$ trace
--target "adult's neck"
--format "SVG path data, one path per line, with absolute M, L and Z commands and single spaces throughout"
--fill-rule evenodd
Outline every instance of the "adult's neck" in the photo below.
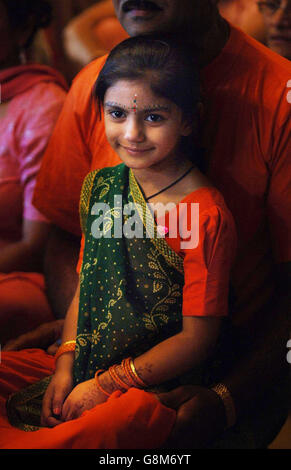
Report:
M 198 38 L 193 35 L 193 33 L 188 35 L 187 40 L 190 46 L 192 46 L 194 51 L 196 51 L 200 67 L 201 69 L 209 64 L 219 55 L 226 44 L 229 38 L 230 34 L 230 29 L 229 25 L 225 19 L 218 14 L 214 14 L 214 17 L 210 27 L 202 36 Z

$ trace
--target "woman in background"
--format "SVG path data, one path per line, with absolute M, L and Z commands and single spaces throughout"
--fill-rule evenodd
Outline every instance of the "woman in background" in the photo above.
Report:
M 42 323 L 53 319 L 45 294 L 44 281 L 41 271 L 43 249 L 47 239 L 50 223 L 32 206 L 32 196 L 38 171 L 41 163 L 41 159 L 66 96 L 67 86 L 61 74 L 52 68 L 36 64 L 30 64 L 28 59 L 31 45 L 38 30 L 48 25 L 51 18 L 51 9 L 48 1 L 38 0 L 0 0 L 0 77 L 1 93 L 0 116 L 0 333 L 0 344 L 5 344 L 9 339 L 33 328 Z

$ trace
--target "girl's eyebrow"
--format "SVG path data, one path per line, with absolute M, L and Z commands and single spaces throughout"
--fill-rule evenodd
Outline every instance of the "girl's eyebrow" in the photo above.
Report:
M 108 102 L 104 103 L 105 108 L 106 107 L 110 107 L 118 109 L 125 110 L 127 109 L 127 107 L 119 103 L 115 102 Z
M 169 112 L 170 110 L 171 109 L 167 106 L 163 105 L 151 105 L 142 109 L 138 109 L 139 112 L 149 112 L 162 111 Z M 128 107 L 119 103 L 115 102 L 107 102 L 103 104 L 106 107 L 110 107 L 121 110 L 131 110 L 135 109 L 134 106 L 130 107 Z

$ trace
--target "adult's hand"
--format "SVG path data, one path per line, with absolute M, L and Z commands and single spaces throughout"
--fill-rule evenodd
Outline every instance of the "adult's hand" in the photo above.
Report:
M 222 434 L 225 426 L 225 415 L 224 406 L 219 396 L 213 391 L 204 387 L 194 386 L 182 386 L 170 392 L 159 394 L 158 397 L 161 402 L 170 408 L 177 410 L 177 418 L 172 432 L 163 448 L 188 449 L 195 449 L 204 448 L 217 438 Z
M 64 320 L 57 320 L 51 322 L 45 323 L 41 325 L 35 329 L 27 333 L 22 335 L 15 339 L 11 340 L 3 347 L 3 351 L 12 351 L 30 348 L 37 348 L 46 349 L 54 342 L 61 337 L 63 327 L 64 323 Z

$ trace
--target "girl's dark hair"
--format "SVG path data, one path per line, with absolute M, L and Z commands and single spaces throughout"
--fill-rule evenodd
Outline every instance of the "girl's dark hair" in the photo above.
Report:
M 200 83 L 198 66 L 190 52 L 191 48 L 180 44 L 172 36 L 157 35 L 153 36 L 140 36 L 127 39 L 114 48 L 109 55 L 105 64 L 93 88 L 93 96 L 97 102 L 100 117 L 106 91 L 119 80 L 137 80 L 142 79 L 147 81 L 151 88 L 152 92 L 173 102 L 181 109 L 186 120 L 194 126 L 197 121 L 197 106 L 200 101 Z M 182 138 L 183 150 L 193 153 L 194 149 L 193 135 L 189 138 Z
M 20 30 L 24 30 L 28 27 L 32 26 L 31 33 L 25 45 L 26 48 L 30 46 L 36 34 L 39 29 L 47 27 L 50 23 L 52 19 L 52 7 L 49 1 L 43 0 L 0 0 L 6 9 L 10 25 L 11 25 L 12 29 Z

